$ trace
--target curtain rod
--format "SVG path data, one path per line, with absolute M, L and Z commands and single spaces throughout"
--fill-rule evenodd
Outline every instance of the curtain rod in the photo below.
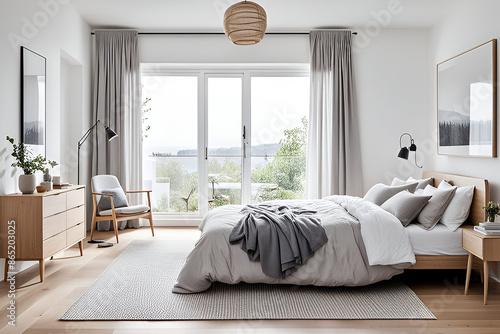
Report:
M 225 35 L 225 33 L 221 32 L 138 32 L 139 35 Z M 267 32 L 264 34 L 269 35 L 309 35 L 309 32 Z M 357 35 L 357 32 L 352 32 L 353 35 Z M 95 35 L 95 32 L 91 32 L 91 35 Z

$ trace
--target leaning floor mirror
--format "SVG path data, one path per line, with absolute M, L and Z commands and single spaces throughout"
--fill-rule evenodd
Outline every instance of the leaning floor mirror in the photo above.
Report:
M 46 129 L 46 59 L 41 55 L 25 47 L 21 47 L 21 102 L 22 114 L 21 126 L 22 140 L 29 148 L 33 152 L 35 156 L 39 154 L 45 157 Z
M 445 155 L 475 157 L 496 157 L 496 130 L 497 96 L 496 86 L 497 78 L 496 39 L 487 42 L 438 64 L 437 69 L 438 125 L 438 154 Z

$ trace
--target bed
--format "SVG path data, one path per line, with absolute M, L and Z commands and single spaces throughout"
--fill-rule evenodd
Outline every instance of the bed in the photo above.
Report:
M 434 229 L 430 231 L 421 230 L 416 230 L 414 226 L 410 225 L 407 229 L 413 242 L 422 240 L 421 236 L 424 236 L 437 238 L 442 237 L 446 245 L 446 249 L 441 246 L 441 250 L 437 251 L 431 248 L 426 251 L 422 244 L 416 245 L 417 251 L 415 252 L 416 264 L 406 269 L 466 269 L 467 265 L 468 253 L 464 251 L 463 254 L 458 254 L 461 247 L 462 236 L 461 228 L 473 229 L 473 226 L 486 221 L 486 212 L 482 209 L 489 201 L 489 185 L 488 181 L 484 179 L 431 171 L 423 171 L 422 177 L 423 179 L 431 177 L 434 178 L 434 186 L 437 186 L 443 179 L 456 186 L 461 187 L 475 185 L 474 195 L 468 220 L 462 226 L 458 231 L 446 233 L 441 224 L 436 225 L 437 230 Z M 478 269 L 481 266 L 477 265 Z
M 440 226 L 433 231 L 425 231 L 416 225 L 406 229 L 397 218 L 377 205 L 356 197 L 346 196 L 331 196 L 321 200 L 307 201 L 279 201 L 292 207 L 297 206 L 306 207 L 316 211 L 328 237 L 327 244 L 317 250 L 314 256 L 310 258 L 295 272 L 284 278 L 268 277 L 263 271 L 259 262 L 251 262 L 239 244 L 229 244 L 229 237 L 233 228 L 243 215 L 240 211 L 243 206 L 229 205 L 216 208 L 207 214 L 200 225 L 202 233 L 193 250 L 189 255 L 173 289 L 173 293 L 197 293 L 208 289 L 214 281 L 230 284 L 236 284 L 240 282 L 254 283 L 332 286 L 362 286 L 389 279 L 393 276 L 402 273 L 404 269 L 465 269 L 467 265 L 467 255 L 461 248 L 461 230 L 449 233 Z M 477 224 L 485 220 L 483 207 L 489 199 L 489 189 L 487 180 L 428 171 L 424 171 L 423 178 L 433 177 L 435 186 L 445 179 L 457 187 L 475 185 L 474 197 L 466 228 L 472 228 L 472 224 Z M 447 243 L 439 242 L 439 238 L 446 238 Z M 416 255 L 411 243 L 416 243 Z M 437 248 L 438 243 L 442 249 Z

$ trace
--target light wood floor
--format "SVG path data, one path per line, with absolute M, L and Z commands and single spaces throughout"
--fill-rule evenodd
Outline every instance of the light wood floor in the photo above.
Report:
M 31 267 L 17 276 L 16 309 L 17 318 L 16 327 L 7 325 L 8 283 L 0 283 L 0 333 L 35 333 L 39 334 L 58 333 L 183 333 L 239 333 L 243 334 L 266 333 L 362 333 L 500 333 L 500 284 L 490 280 L 489 305 L 483 306 L 483 290 L 478 273 L 473 274 L 469 295 L 463 296 L 465 271 L 410 271 L 404 274 L 404 279 L 433 313 L 437 316 L 438 320 L 358 320 L 300 321 L 296 320 L 262 321 L 131 321 L 62 322 L 57 320 L 91 284 L 119 253 L 134 239 L 152 239 L 149 226 L 138 230 L 120 231 L 120 243 L 110 248 L 98 249 L 96 245 L 85 243 L 84 256 L 79 258 L 78 246 L 71 248 L 57 255 L 55 259 L 47 262 L 45 283 L 39 283 L 38 270 L 37 266 Z M 189 243 L 193 243 L 200 233 L 194 228 L 165 228 L 157 227 L 155 231 L 155 240 L 184 240 Z M 96 239 L 104 239 L 114 243 L 113 232 L 97 232 Z

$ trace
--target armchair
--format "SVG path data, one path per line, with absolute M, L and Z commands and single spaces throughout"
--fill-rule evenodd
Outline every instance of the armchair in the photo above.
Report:
M 118 237 L 118 229 L 117 222 L 133 219 L 144 218 L 149 220 L 153 238 L 154 236 L 154 231 L 150 196 L 151 190 L 137 191 L 123 191 L 123 190 L 117 178 L 112 175 L 97 175 L 92 178 L 91 183 L 91 187 L 93 203 L 93 213 L 90 239 L 93 240 L 93 232 L 97 221 L 112 221 L 115 233 L 117 243 L 119 242 Z M 109 194 L 109 190 L 115 189 L 120 188 L 122 192 L 126 194 L 135 193 L 147 193 L 148 205 L 138 205 L 119 207 L 115 208 L 113 197 L 118 195 Z M 100 210 L 99 203 L 103 196 L 109 197 L 110 201 L 111 209 L 105 210 Z

